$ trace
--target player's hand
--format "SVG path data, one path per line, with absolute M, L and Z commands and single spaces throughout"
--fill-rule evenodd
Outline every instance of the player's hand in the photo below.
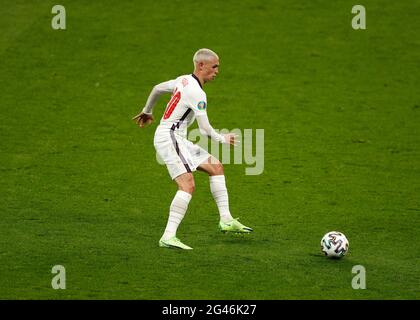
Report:
M 234 146 L 240 145 L 239 144 L 238 135 L 233 133 L 228 133 L 230 134 L 224 134 L 224 136 L 226 143 L 230 144 Z
M 144 128 L 143 127 L 152 123 L 154 119 L 152 115 L 141 112 L 141 113 L 132 118 L 140 128 Z

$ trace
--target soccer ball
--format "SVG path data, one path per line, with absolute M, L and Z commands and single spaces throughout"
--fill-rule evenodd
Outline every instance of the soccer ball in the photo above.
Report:
M 349 247 L 349 242 L 344 234 L 340 232 L 335 231 L 331 231 L 324 235 L 321 241 L 321 251 L 328 257 L 336 258 L 340 258 L 344 256 L 347 252 Z

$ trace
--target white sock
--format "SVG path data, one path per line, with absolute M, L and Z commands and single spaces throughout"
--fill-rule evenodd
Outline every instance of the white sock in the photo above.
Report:
M 215 176 L 210 176 L 209 178 L 210 184 L 210 188 L 211 192 L 219 210 L 220 218 L 222 222 L 228 222 L 234 219 L 233 218 L 230 213 L 229 206 L 228 195 L 225 180 L 225 175 L 217 175 Z
M 166 228 L 163 237 L 164 240 L 167 240 L 174 236 L 176 236 L 176 232 L 178 227 L 182 220 L 187 210 L 190 201 L 192 197 L 192 195 L 186 192 L 178 190 L 170 206 L 169 216 Z

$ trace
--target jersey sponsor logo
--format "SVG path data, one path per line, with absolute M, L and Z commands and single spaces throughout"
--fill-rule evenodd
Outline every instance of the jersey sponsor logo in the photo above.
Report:
M 198 109 L 201 110 L 205 110 L 206 108 L 206 102 L 204 101 L 200 101 L 197 106 Z

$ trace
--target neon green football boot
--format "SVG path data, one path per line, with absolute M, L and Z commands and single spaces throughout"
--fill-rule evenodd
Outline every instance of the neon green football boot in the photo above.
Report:
M 251 228 L 246 226 L 239 222 L 239 218 L 237 218 L 227 223 L 225 223 L 221 221 L 219 223 L 219 230 L 224 233 L 250 233 L 254 230 Z
M 181 249 L 187 250 L 191 250 L 194 249 L 182 243 L 179 239 L 174 236 L 174 237 L 171 238 L 167 240 L 163 240 L 163 238 L 160 239 L 159 244 L 160 247 L 168 248 Z

